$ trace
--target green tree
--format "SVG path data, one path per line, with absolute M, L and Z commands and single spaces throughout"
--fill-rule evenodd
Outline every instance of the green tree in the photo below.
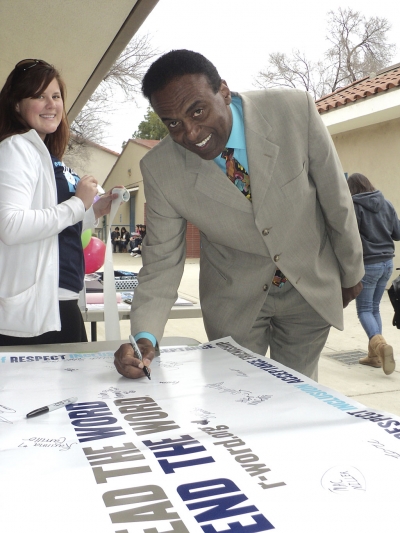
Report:
M 132 138 L 136 138 L 154 140 L 160 140 L 164 138 L 169 133 L 167 128 L 154 111 L 148 106 L 147 111 L 143 121 L 138 125 L 138 130 L 133 133 Z

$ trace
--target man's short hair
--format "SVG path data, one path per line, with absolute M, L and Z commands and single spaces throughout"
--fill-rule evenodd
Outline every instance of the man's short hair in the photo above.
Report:
M 215 66 L 206 58 L 202 54 L 188 50 L 183 49 L 181 50 L 173 50 L 159 57 L 149 68 L 142 81 L 142 91 L 144 96 L 150 101 L 153 93 L 164 88 L 172 80 L 188 74 L 201 74 L 207 77 L 209 83 L 214 93 L 218 92 L 221 82 L 221 78 Z

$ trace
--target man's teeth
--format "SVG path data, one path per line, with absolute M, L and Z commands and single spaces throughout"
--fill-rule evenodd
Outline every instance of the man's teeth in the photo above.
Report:
M 212 135 L 211 133 L 209 136 L 204 139 L 204 140 L 197 144 L 195 145 L 201 148 L 202 147 L 209 141 Z

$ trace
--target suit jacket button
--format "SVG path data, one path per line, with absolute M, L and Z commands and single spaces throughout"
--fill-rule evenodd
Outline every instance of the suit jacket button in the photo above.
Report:
M 267 291 L 268 290 L 268 286 L 266 283 L 263 287 L 263 291 Z
M 269 234 L 269 230 L 267 229 L 263 229 L 262 231 L 262 235 L 267 236 Z
M 280 256 L 279 255 L 275 255 L 274 257 L 274 261 L 277 262 L 279 261 Z

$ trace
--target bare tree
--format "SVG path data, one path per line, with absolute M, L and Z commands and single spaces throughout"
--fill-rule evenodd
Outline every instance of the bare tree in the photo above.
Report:
M 259 73 L 256 82 L 258 86 L 263 88 L 272 87 L 280 87 L 303 88 L 317 98 L 321 90 L 321 74 L 320 76 L 321 64 L 309 61 L 302 52 L 298 50 L 294 50 L 289 58 L 286 54 L 280 53 L 270 53 L 267 69 Z
M 148 34 L 132 39 L 128 45 L 113 65 L 87 103 L 71 125 L 71 137 L 67 152 L 70 161 L 75 156 L 81 159 L 85 158 L 84 150 L 87 140 L 100 144 L 106 136 L 106 130 L 109 124 L 107 119 L 115 110 L 117 103 L 135 101 L 135 97 L 140 91 L 142 78 L 147 69 L 150 61 L 158 52 L 151 47 L 151 38 Z
M 387 34 L 391 27 L 387 19 L 378 17 L 367 18 L 357 11 L 339 8 L 337 12 L 332 11 L 328 12 L 328 30 L 326 39 L 330 44 L 322 59 L 316 62 L 311 62 L 300 50 L 294 50 L 291 56 L 279 53 L 270 53 L 267 67 L 264 71 L 260 71 L 256 79 L 256 85 L 263 88 L 270 87 L 292 87 L 305 89 L 311 93 L 316 99 L 335 90 L 381 69 L 389 64 L 395 52 L 395 45 L 387 42 Z
M 332 65 L 330 70 L 331 92 L 342 86 L 346 85 L 383 68 L 389 64 L 395 51 L 395 45 L 387 42 L 387 33 L 392 27 L 386 18 L 372 17 L 367 19 L 359 13 L 350 9 L 344 10 L 339 8 L 338 12 L 329 11 L 329 28 L 327 39 L 331 44 L 325 55 L 328 64 Z

